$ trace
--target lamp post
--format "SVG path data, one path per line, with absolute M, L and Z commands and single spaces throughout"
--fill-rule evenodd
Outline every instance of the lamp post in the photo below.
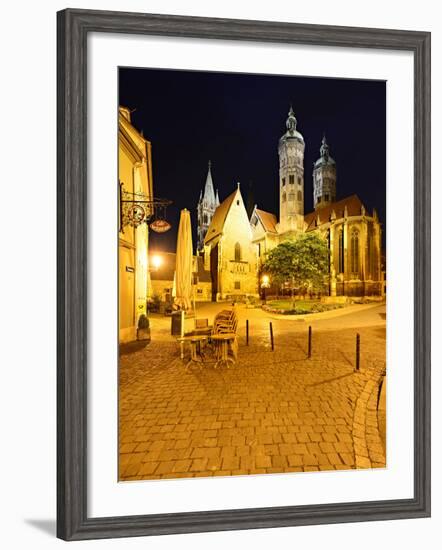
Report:
M 270 287 L 270 279 L 268 275 L 263 275 L 261 281 L 261 287 L 263 291 L 263 299 L 265 305 L 266 303 L 266 289 Z

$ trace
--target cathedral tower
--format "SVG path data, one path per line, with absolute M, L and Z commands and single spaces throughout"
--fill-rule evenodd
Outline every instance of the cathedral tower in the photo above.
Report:
M 204 191 L 201 191 L 197 208 L 198 226 L 198 235 L 197 250 L 202 251 L 204 247 L 204 239 L 215 211 L 219 204 L 218 189 L 215 194 L 211 172 L 211 163 L 209 160 L 208 167 L 208 171 Z
M 320 158 L 314 163 L 313 178 L 313 192 L 314 206 L 315 210 L 319 209 L 324 206 L 336 201 L 336 163 L 330 155 L 329 152 L 329 148 L 324 135 L 320 149 Z
M 279 175 L 280 179 L 279 183 L 280 193 L 280 215 L 279 232 L 284 233 L 292 231 L 302 231 L 304 222 L 304 150 L 305 146 L 303 136 L 296 130 L 297 121 L 291 106 L 286 123 L 287 132 L 280 138 L 278 147 L 279 161 Z

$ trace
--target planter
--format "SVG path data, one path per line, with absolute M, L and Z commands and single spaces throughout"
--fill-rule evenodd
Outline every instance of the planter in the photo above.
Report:
M 137 331 L 137 340 L 140 341 L 146 341 L 150 342 L 151 339 L 150 328 L 138 328 Z

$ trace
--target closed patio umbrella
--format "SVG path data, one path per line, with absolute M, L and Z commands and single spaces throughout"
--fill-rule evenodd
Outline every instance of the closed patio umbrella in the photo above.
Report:
M 192 309 L 192 275 L 193 257 L 192 234 L 190 212 L 184 208 L 181 212 L 177 239 L 176 262 L 175 281 L 176 293 L 174 303 L 181 309 L 186 311 Z

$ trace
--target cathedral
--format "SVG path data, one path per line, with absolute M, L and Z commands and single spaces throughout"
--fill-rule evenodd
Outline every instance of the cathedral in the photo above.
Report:
M 239 186 L 220 204 L 217 191 L 215 196 L 210 163 L 204 190 L 201 194 L 197 209 L 198 219 L 198 254 L 204 255 L 204 268 L 211 271 L 213 300 L 238 299 L 259 295 L 259 275 L 267 252 L 282 242 L 295 238 L 301 232 L 318 231 L 328 242 L 330 253 L 328 296 L 382 296 L 384 292 L 384 283 L 381 265 L 381 227 L 376 211 L 369 213 L 358 197 L 353 195 L 337 200 L 336 196 L 337 182 L 336 162 L 331 156 L 329 146 L 324 135 L 320 148 L 319 157 L 314 164 L 313 175 L 313 197 L 314 211 L 304 213 L 304 138 L 297 128 L 297 120 L 290 106 L 284 134 L 278 142 L 279 168 L 279 221 L 276 214 L 255 207 L 249 220 Z

